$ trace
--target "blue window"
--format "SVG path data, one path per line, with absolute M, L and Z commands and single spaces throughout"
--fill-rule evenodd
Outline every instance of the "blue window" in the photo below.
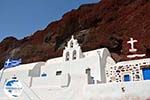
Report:
M 130 76 L 128 75 L 124 75 L 124 80 L 125 82 L 130 81 Z
M 150 68 L 144 68 L 142 69 L 143 73 L 143 76 L 144 80 L 150 80 Z

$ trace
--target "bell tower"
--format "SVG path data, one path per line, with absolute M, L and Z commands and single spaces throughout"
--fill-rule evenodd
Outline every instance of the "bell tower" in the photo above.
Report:
M 68 61 L 75 60 L 79 59 L 83 57 L 83 54 L 81 48 L 78 43 L 77 39 L 76 38 L 75 40 L 73 35 L 69 41 L 68 41 L 67 45 L 64 50 L 63 53 L 63 57 L 64 61 Z

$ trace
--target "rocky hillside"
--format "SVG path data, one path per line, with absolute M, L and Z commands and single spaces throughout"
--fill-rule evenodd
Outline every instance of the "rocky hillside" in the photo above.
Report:
M 32 35 L 24 38 L 25 39 L 18 40 L 13 37 L 8 37 L 3 40 L 0 44 L 0 64 L 2 69 L 4 61 L 8 58 L 12 58 L 16 59 L 21 57 L 24 63 L 34 62 L 39 61 L 44 61 L 48 59 L 62 55 L 62 51 L 64 47 L 66 42 L 70 39 L 71 35 L 73 35 L 78 39 L 83 51 L 86 51 L 98 48 L 106 47 L 109 49 L 116 61 L 127 60 L 126 56 L 129 52 L 128 53 L 129 46 L 126 42 L 131 36 L 139 41 L 136 45 L 139 53 L 146 53 L 148 58 L 150 55 L 150 0 L 102 0 L 101 2 L 93 4 L 89 4 L 81 5 L 78 9 L 74 9 L 67 13 L 62 16 L 62 19 L 51 23 L 43 30 L 39 30 Z

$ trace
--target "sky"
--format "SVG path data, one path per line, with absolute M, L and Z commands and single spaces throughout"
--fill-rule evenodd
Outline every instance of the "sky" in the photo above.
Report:
M 62 15 L 70 10 L 78 8 L 81 4 L 92 3 L 98 2 L 100 0 L 0 0 L 0 41 L 2 41 L 5 37 L 12 36 L 16 37 L 17 39 L 21 39 L 24 37 L 32 34 L 38 30 L 44 29 L 50 22 L 61 19 Z

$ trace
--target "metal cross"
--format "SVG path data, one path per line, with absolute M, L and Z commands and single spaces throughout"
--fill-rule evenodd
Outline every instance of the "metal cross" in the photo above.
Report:
M 134 43 L 139 41 L 135 40 L 132 39 L 134 38 L 132 38 L 131 37 L 129 41 L 126 42 L 131 45 L 131 49 L 129 49 L 129 52 L 136 52 L 138 50 L 134 48 Z

